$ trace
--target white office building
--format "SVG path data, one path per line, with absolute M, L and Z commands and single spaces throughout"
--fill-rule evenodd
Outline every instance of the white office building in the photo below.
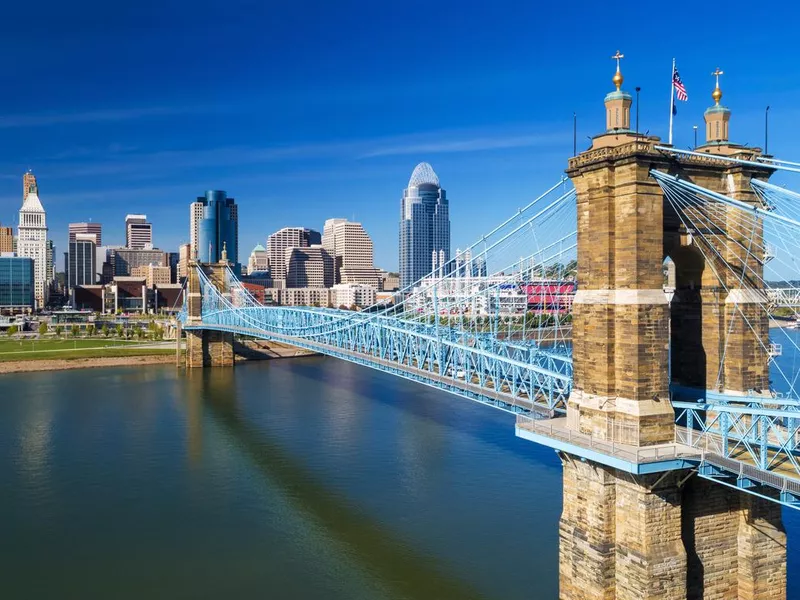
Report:
M 48 253 L 46 215 L 38 195 L 35 185 L 32 185 L 25 198 L 19 214 L 17 253 L 20 257 L 32 258 L 34 262 L 34 293 L 37 310 L 45 307 L 48 299 L 49 283 L 47 278 L 48 260 Z

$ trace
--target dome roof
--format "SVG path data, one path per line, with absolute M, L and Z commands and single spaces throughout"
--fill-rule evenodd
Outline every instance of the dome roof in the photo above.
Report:
M 408 187 L 417 187 L 424 184 L 428 184 L 440 187 L 439 179 L 432 167 L 428 162 L 420 162 L 415 168 L 409 181 Z

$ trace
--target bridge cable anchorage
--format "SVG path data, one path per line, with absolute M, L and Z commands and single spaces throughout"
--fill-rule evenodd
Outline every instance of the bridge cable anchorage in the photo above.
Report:
M 775 281 L 800 281 L 798 223 L 791 217 L 740 202 L 669 175 L 652 172 L 667 200 L 678 216 L 685 230 L 693 232 L 692 243 L 702 254 L 706 265 L 726 294 L 726 311 L 732 308 L 735 313 L 725 335 L 716 388 L 722 388 L 722 368 L 732 337 L 743 333 L 759 348 L 765 365 L 769 364 L 778 389 L 746 391 L 735 395 L 705 390 L 672 389 L 677 398 L 695 395 L 693 403 L 673 399 L 673 405 L 678 411 L 678 424 L 685 422 L 690 430 L 684 434 L 691 445 L 733 461 L 765 485 L 773 487 L 794 483 L 800 491 L 800 468 L 797 449 L 800 402 L 798 398 L 798 379 L 800 368 L 790 372 L 775 358 L 777 343 L 765 339 L 765 331 L 758 323 L 763 316 L 775 322 L 774 304 L 767 299 Z M 769 329 L 773 337 L 783 338 L 800 354 L 800 346 L 795 336 L 781 326 Z M 767 246 L 774 247 L 774 260 L 764 260 Z M 754 182 L 753 187 L 774 191 Z

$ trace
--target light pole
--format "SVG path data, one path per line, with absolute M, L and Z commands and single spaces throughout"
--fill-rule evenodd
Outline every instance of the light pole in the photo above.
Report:
M 577 157 L 577 116 L 575 111 L 573 114 L 573 157 Z
M 696 149 L 697 147 L 697 138 L 698 126 L 696 125 L 693 126 L 694 136 L 694 148 L 692 149 Z
M 768 105 L 765 110 L 765 133 L 764 154 L 768 156 L 768 118 L 769 114 L 770 106 Z
M 636 134 L 638 137 L 639 129 L 639 96 L 641 89 L 642 88 L 637 86 L 635 89 L 636 93 Z

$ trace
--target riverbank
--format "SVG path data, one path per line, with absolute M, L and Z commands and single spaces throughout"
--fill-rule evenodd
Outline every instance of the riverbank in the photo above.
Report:
M 175 358 L 174 341 L 132 346 L 116 346 L 55 349 L 51 347 L 45 350 L 27 350 L 10 353 L 0 351 L 0 374 L 9 373 L 34 372 L 120 366 L 138 366 L 156 364 L 174 364 Z M 310 356 L 314 356 L 318 353 L 278 343 L 255 340 L 243 342 L 236 341 L 236 362 L 242 362 Z
M 137 366 L 155 364 L 164 364 L 169 361 L 170 357 L 174 357 L 174 350 L 168 353 L 162 352 L 155 354 L 139 355 L 117 356 L 47 359 L 33 359 L 17 361 L 8 361 L 0 362 L 0 374 L 13 373 L 47 371 L 120 366 Z

